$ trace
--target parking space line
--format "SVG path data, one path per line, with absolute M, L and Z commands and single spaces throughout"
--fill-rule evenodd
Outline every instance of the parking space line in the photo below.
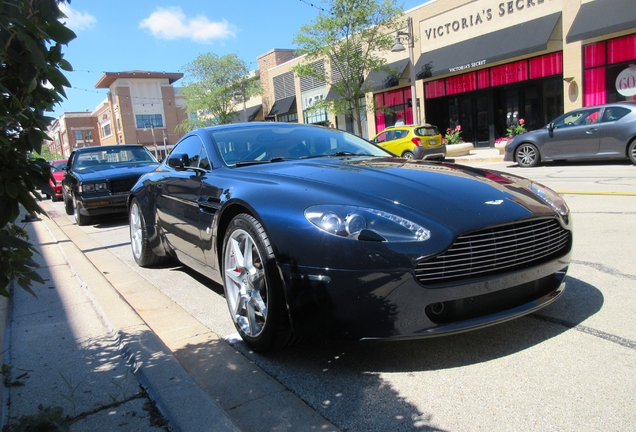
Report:
M 573 195 L 607 195 L 628 196 L 636 196 L 636 192 L 608 192 L 586 191 L 570 191 L 556 190 L 557 193 L 562 195 L 566 194 Z

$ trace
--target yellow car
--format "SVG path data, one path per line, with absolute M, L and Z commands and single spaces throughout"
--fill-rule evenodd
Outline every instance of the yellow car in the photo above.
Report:
M 429 159 L 444 160 L 446 156 L 446 145 L 442 143 L 442 137 L 436 126 L 428 124 L 420 125 L 408 125 L 392 126 L 385 129 L 376 135 L 371 141 L 387 150 L 401 157 L 411 159 Z

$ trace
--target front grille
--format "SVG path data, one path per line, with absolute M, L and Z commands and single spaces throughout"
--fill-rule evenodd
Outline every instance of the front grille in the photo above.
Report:
M 115 180 L 111 180 L 110 185 L 111 192 L 113 195 L 124 194 L 128 194 L 138 179 L 138 176 L 133 178 L 119 179 Z
M 570 232 L 562 227 L 555 219 L 541 219 L 482 230 L 458 237 L 449 250 L 438 256 L 419 261 L 415 268 L 415 277 L 423 284 L 444 283 L 532 266 L 565 254 L 570 249 L 571 237 Z
M 455 300 L 442 302 L 429 305 L 425 308 L 425 313 L 430 320 L 436 323 L 451 323 L 493 314 L 501 312 L 529 303 L 547 295 L 559 288 L 561 280 L 552 274 L 543 278 L 506 289 L 481 295 Z

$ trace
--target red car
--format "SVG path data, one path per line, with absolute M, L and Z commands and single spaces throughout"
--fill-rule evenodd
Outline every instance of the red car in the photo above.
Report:
M 62 183 L 63 178 L 65 173 L 63 169 L 67 166 L 67 159 L 62 160 L 54 160 L 50 162 L 51 166 L 52 179 L 50 180 L 50 184 L 53 189 L 55 193 L 53 196 L 51 196 L 52 201 L 58 201 L 63 198 Z

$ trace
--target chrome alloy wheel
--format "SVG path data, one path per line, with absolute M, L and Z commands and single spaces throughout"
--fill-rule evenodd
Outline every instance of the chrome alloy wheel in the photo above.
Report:
M 142 253 L 143 229 L 142 225 L 140 209 L 137 202 L 133 202 L 130 209 L 130 215 L 129 219 L 130 227 L 131 249 L 133 254 L 136 259 L 140 258 Z
M 267 319 L 268 310 L 267 303 L 267 289 L 263 259 L 254 240 L 250 234 L 242 229 L 238 229 L 232 233 L 228 246 L 225 250 L 224 263 L 224 279 L 227 296 L 227 301 L 233 320 L 245 335 L 256 338 L 263 330 Z
M 516 159 L 518 164 L 523 167 L 532 167 L 537 165 L 539 158 L 538 151 L 534 145 L 528 144 L 522 144 L 517 150 L 516 155 Z

